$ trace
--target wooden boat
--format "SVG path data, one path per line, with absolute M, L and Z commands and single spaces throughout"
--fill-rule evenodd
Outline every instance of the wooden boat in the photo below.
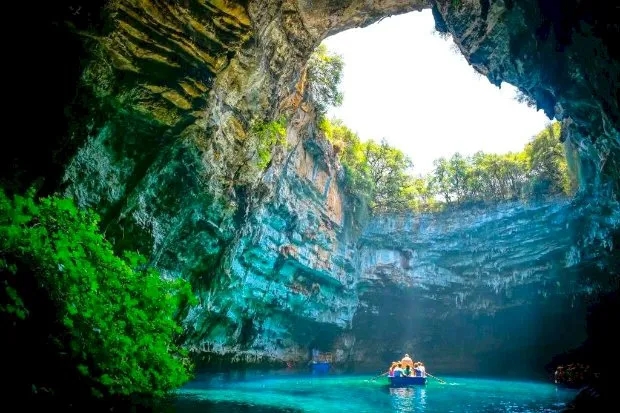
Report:
M 392 387 L 406 387 L 414 385 L 425 385 L 427 378 L 420 376 L 407 376 L 391 377 L 387 376 Z
M 330 369 L 330 363 L 326 362 L 313 362 L 311 365 L 312 371 L 313 373 L 324 374 L 328 373 Z
M 325 374 L 329 372 L 331 365 L 333 361 L 333 357 L 331 353 L 321 353 L 317 351 L 313 351 L 313 359 L 310 363 L 312 372 L 318 374 Z

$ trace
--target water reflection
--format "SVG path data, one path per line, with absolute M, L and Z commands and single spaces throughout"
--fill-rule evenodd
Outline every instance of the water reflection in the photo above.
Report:
M 344 375 L 330 375 L 319 377 L 308 374 L 294 374 L 290 373 L 274 374 L 221 374 L 206 376 L 201 380 L 190 383 L 180 392 L 171 412 L 182 413 L 224 412 L 231 413 L 281 413 L 285 412 L 324 413 L 332 412 L 351 413 L 372 413 L 376 412 L 415 413 L 445 412 L 468 413 L 556 413 L 561 411 L 568 400 L 575 396 L 573 391 L 564 391 L 546 383 L 508 381 L 491 379 L 447 378 L 446 386 L 433 381 L 425 386 L 414 386 L 406 388 L 392 388 L 384 381 L 373 380 L 368 376 Z
M 426 389 L 423 387 L 406 387 L 402 388 L 389 388 L 392 410 L 398 412 L 424 412 L 426 409 Z

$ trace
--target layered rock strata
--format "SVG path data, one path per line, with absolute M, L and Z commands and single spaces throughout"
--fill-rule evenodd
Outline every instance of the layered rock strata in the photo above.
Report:
M 166 277 L 187 277 L 201 301 L 187 319 L 187 343 L 200 354 L 232 354 L 241 359 L 264 357 L 285 360 L 302 360 L 309 346 L 336 346 L 345 357 L 355 357 L 356 337 L 345 334 L 374 305 L 367 289 L 392 285 L 438 304 L 442 314 L 471 314 L 494 309 L 501 311 L 562 290 L 570 298 L 575 276 L 557 269 L 561 262 L 572 268 L 594 262 L 602 268 L 611 262 L 596 251 L 612 251 L 617 224 L 619 99 L 618 8 L 611 2 L 536 0 L 339 1 L 271 0 L 124 0 L 84 2 L 67 0 L 46 3 L 34 10 L 18 4 L 7 6 L 9 16 L 32 16 L 28 26 L 37 47 L 20 39 L 9 43 L 8 52 L 18 64 L 8 85 L 12 122 L 26 126 L 2 156 L 2 185 L 19 191 L 43 178 L 42 193 L 60 191 L 102 214 L 104 233 L 120 249 L 129 248 L 146 253 Z M 389 15 L 431 8 L 439 30 L 449 33 L 471 66 L 497 85 L 504 81 L 516 85 L 545 112 L 567 122 L 566 134 L 584 191 L 580 203 L 472 215 L 459 231 L 449 216 L 428 233 L 414 231 L 377 233 L 378 221 L 373 222 L 357 245 L 359 229 L 365 222 L 348 205 L 340 172 L 331 150 L 317 133 L 313 111 L 304 101 L 304 65 L 313 49 L 327 36 L 352 27 L 363 27 Z M 277 145 L 265 170 L 256 166 L 253 126 L 277 120 L 283 114 L 288 120 L 286 145 Z M 513 236 L 535 248 L 522 257 L 496 243 L 489 234 L 474 256 L 472 228 L 500 228 L 513 218 L 514 235 L 501 232 L 504 242 L 522 252 L 522 245 L 510 244 Z M 581 222 L 570 235 L 560 230 L 560 223 Z M 387 266 L 394 268 L 386 282 L 383 273 L 383 250 Z M 444 256 L 432 248 L 432 241 L 447 248 Z M 421 249 L 407 244 L 412 239 L 423 239 Z M 548 268 L 535 257 L 557 260 Z M 545 234 L 545 224 L 558 239 Z M 396 244 L 386 245 L 388 233 Z M 534 258 L 527 270 L 526 257 Z

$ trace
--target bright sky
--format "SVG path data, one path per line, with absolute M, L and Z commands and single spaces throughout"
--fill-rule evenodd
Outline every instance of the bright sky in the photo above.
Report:
M 390 144 L 402 150 L 411 157 L 414 163 L 414 173 L 425 173 L 431 171 L 433 160 L 442 156 L 448 157 L 457 151 L 469 155 L 479 151 L 502 153 L 521 150 L 525 144 L 549 122 L 542 110 L 537 111 L 513 100 L 517 89 L 505 83 L 500 90 L 474 70 L 463 57 L 452 50 L 453 40 L 444 40 L 434 33 L 434 23 L 430 9 L 389 18 L 363 29 L 354 29 L 340 33 L 325 40 L 328 49 L 343 56 L 345 63 L 342 87 L 344 95 L 343 105 L 329 111 L 328 116 L 342 119 L 346 125 L 359 134 L 362 140 L 386 138 Z

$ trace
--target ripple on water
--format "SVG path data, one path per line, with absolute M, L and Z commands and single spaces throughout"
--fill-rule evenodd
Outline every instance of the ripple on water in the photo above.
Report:
M 315 377 L 309 376 L 263 377 L 232 380 L 217 376 L 202 377 L 181 389 L 173 410 L 180 413 L 211 412 L 224 412 L 228 413 L 245 412 L 273 413 L 288 412 L 359 412 L 470 412 L 545 413 L 560 412 L 575 395 L 575 391 L 559 388 L 549 383 L 447 377 L 445 385 L 430 380 L 426 386 L 398 389 L 388 388 L 386 377 L 374 381 L 366 376 L 337 376 Z

